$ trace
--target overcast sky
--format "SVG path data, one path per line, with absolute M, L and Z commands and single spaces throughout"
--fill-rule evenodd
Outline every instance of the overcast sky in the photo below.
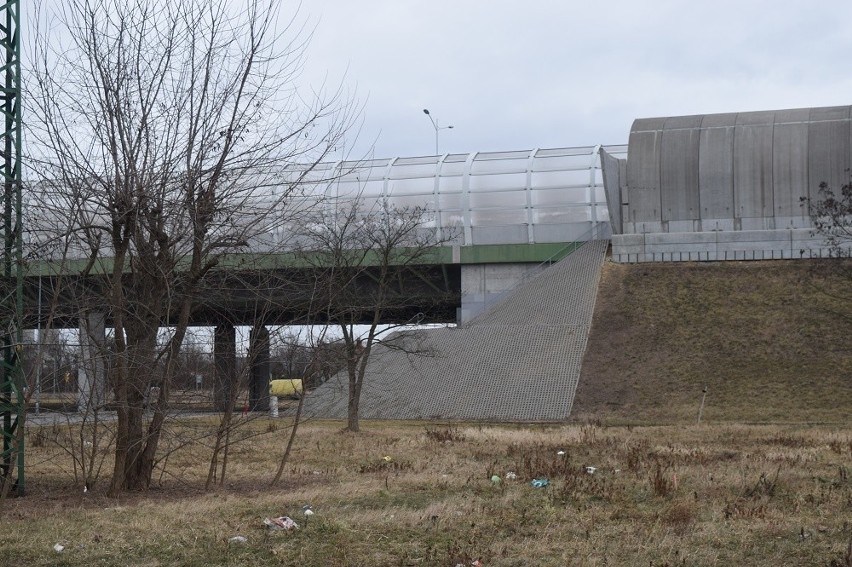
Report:
M 355 90 L 364 107 L 362 132 L 351 147 L 360 156 L 373 149 L 376 157 L 427 155 L 435 152 L 435 130 L 421 109 L 428 108 L 441 126 L 453 124 L 453 130 L 440 130 L 440 153 L 504 150 L 626 143 L 632 120 L 643 117 L 852 104 L 852 1 L 621 0 L 594 2 L 527 0 L 305 0 L 300 15 L 316 26 L 303 79 L 315 85 L 326 76 Z

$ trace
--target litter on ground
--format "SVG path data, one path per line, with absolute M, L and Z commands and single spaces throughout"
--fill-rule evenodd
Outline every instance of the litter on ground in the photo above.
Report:
M 299 529 L 298 524 L 288 516 L 284 516 L 276 518 L 266 518 L 262 521 L 270 530 L 284 530 L 288 531 L 292 530 Z

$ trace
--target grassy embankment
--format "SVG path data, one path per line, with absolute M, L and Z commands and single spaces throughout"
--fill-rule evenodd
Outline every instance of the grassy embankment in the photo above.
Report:
M 712 422 L 849 423 L 852 419 L 852 295 L 848 276 L 825 268 L 835 264 L 806 261 L 776 261 L 685 264 L 605 265 L 597 301 L 594 321 L 573 412 L 574 419 L 599 419 L 609 423 L 694 423 L 705 386 L 707 390 L 704 418 Z

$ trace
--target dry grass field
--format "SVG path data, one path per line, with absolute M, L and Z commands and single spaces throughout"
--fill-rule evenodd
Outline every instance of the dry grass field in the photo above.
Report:
M 852 567 L 852 326 L 847 279 L 810 262 L 773 262 L 710 264 L 605 266 L 572 424 L 514 425 L 364 422 L 362 434 L 341 433 L 342 423 L 313 421 L 302 425 L 281 483 L 270 486 L 291 429 L 288 418 L 240 418 L 224 482 L 214 490 L 204 491 L 216 416 L 188 418 L 170 424 L 160 450 L 164 454 L 149 492 L 110 499 L 104 496 L 110 464 L 108 447 L 101 448 L 104 469 L 88 493 L 75 475 L 71 446 L 87 448 L 75 425 L 27 426 L 28 496 L 0 501 L 0 566 L 256 566 L 260 565 L 335 566 L 718 566 L 741 565 Z M 297 531 L 268 531 L 262 520 L 288 514 L 301 525 Z M 702 424 L 695 423 L 704 386 L 708 389 Z M 533 479 L 548 479 L 546 487 L 531 486 Z M 307 519 L 301 510 L 308 503 L 315 513 Z
M 62 447 L 63 427 L 29 430 L 29 495 L 1 503 L 0 564 L 36 566 L 254 566 L 258 565 L 351 566 L 487 565 L 492 566 L 635 565 L 639 566 L 722 565 L 813 565 L 831 567 L 852 565 L 852 430 L 847 426 L 787 426 L 719 424 L 643 427 L 583 425 L 543 426 L 494 426 L 367 422 L 361 434 L 342 433 L 338 422 L 310 422 L 303 424 L 280 486 L 268 487 L 289 432 L 289 420 L 263 417 L 239 429 L 224 485 L 211 493 L 203 490 L 213 419 L 199 418 L 174 425 L 165 446 L 185 441 L 155 473 L 151 491 L 110 500 L 103 495 L 106 473 L 87 494 L 73 479 L 70 459 Z M 288 514 L 301 525 L 297 532 L 267 531 L 261 520 Z M 531 480 L 549 479 L 549 486 L 534 489 Z M 306 520 L 301 508 L 308 503 L 316 513 Z M 229 542 L 233 536 L 245 536 L 245 543 Z

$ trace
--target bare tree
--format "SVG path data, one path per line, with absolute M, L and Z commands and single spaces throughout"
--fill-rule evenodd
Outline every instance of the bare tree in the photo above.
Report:
M 831 257 L 829 260 L 812 263 L 809 267 L 806 284 L 822 294 L 837 301 L 835 305 L 824 311 L 831 316 L 848 323 L 852 320 L 852 314 L 848 308 L 852 301 L 852 292 L 847 285 L 837 285 L 838 281 L 849 281 L 852 277 L 852 180 L 837 190 L 832 189 L 825 181 L 820 184 L 818 198 L 802 197 L 801 202 L 807 209 L 813 228 L 813 233 L 822 237 Z
M 315 336 L 311 334 L 304 336 L 291 333 L 282 336 L 278 345 L 273 352 L 272 367 L 272 375 L 281 378 L 302 379 L 305 389 L 312 389 L 322 384 L 344 367 L 345 357 L 343 353 L 345 347 L 341 341 L 328 339 L 324 336 Z
M 431 306 L 437 303 L 443 290 L 433 284 L 428 271 L 439 263 L 439 247 L 455 238 L 451 231 L 434 229 L 432 216 L 425 206 L 398 206 L 383 198 L 372 208 L 367 210 L 359 199 L 347 203 L 339 203 L 309 218 L 303 228 L 303 246 L 300 253 L 305 262 L 313 266 L 317 274 L 317 304 L 323 309 L 315 316 L 337 327 L 342 337 L 348 388 L 347 430 L 359 431 L 359 406 L 370 356 L 378 345 L 388 348 L 407 349 L 404 329 L 409 325 L 420 323 Z
M 105 309 L 114 333 L 112 380 L 118 419 L 110 494 L 149 487 L 177 360 L 203 283 L 224 254 L 242 250 L 291 220 L 293 203 L 310 171 L 336 148 L 351 120 L 352 105 L 339 91 L 304 98 L 294 89 L 308 39 L 294 18 L 285 28 L 277 27 L 278 9 L 275 0 L 248 0 L 238 6 L 225 0 L 182 0 L 164 3 L 150 0 L 71 0 L 53 6 L 36 46 L 30 86 L 30 159 L 41 182 L 37 197 L 43 215 L 74 219 L 64 236 L 71 254 L 80 258 L 72 275 L 102 286 L 91 302 L 94 308 Z M 145 394 L 153 386 L 159 391 L 150 420 L 144 413 Z M 165 347 L 158 346 L 158 329 L 165 324 L 173 329 Z
M 833 256 L 838 257 L 849 257 L 852 250 L 852 182 L 844 184 L 837 193 L 826 182 L 822 182 L 819 187 L 819 198 L 802 197 L 801 202 L 807 208 L 815 233 L 823 237 Z

